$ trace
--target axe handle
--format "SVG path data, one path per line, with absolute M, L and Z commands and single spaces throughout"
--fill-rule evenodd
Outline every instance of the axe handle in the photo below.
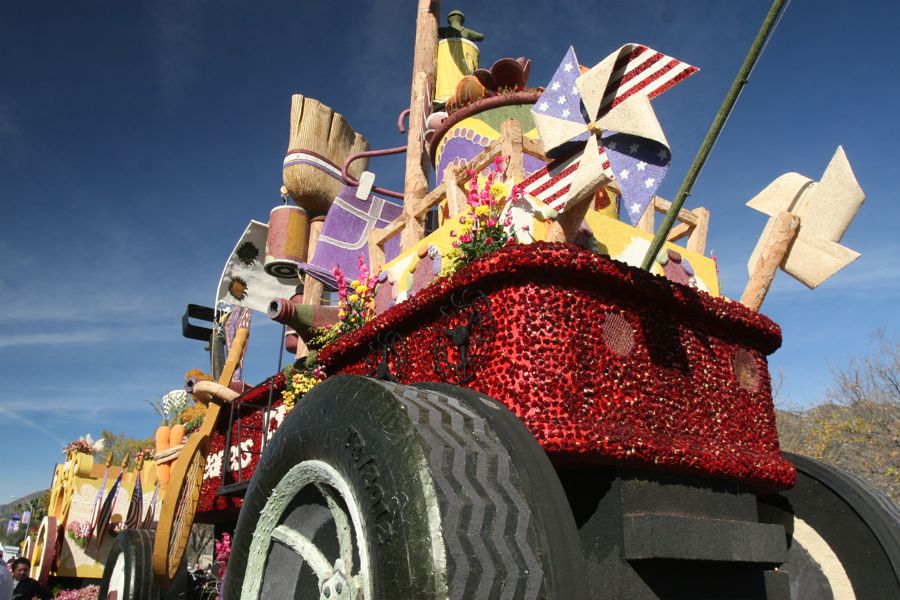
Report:
M 747 284 L 740 301 L 744 305 L 754 311 L 758 311 L 768 292 L 778 268 L 784 261 L 796 236 L 800 221 L 798 217 L 789 212 L 785 211 L 778 214 L 774 219 L 773 223 L 758 259 L 754 265 Z

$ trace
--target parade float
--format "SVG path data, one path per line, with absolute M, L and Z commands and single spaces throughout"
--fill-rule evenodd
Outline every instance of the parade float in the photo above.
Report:
M 35 536 L 27 541 L 25 555 L 32 563 L 30 576 L 44 584 L 51 583 L 79 584 L 100 580 L 117 533 L 125 529 L 150 531 L 155 527 L 160 497 L 155 463 L 150 456 L 138 455 L 129 469 L 130 456 L 117 465 L 113 465 L 111 452 L 102 458 L 102 442 L 96 444 L 87 436 L 68 444 L 64 450 L 66 460 L 55 467 L 51 484 L 48 508 Z
M 792 172 L 777 179 L 747 204 L 772 217 L 750 260 L 748 284 L 740 302 L 721 296 L 715 260 L 705 254 L 710 211 L 682 205 L 782 6 L 776 1 L 676 198 L 670 201 L 655 195 L 672 155 L 650 101 L 695 73 L 698 68 L 639 44 L 625 44 L 594 66 L 584 66 L 570 47 L 550 81 L 534 87 L 528 58 L 501 59 L 482 69 L 476 42 L 484 38 L 456 11 L 438 28 L 438 3 L 421 0 L 418 14 L 407 147 L 373 151 L 342 115 L 312 98 L 293 96 L 281 204 L 271 210 L 268 224 L 251 220 L 225 263 L 213 306 L 190 305 L 182 320 L 184 336 L 209 343 L 210 375 L 189 372 L 186 383 L 203 420 L 178 448 L 157 451 L 156 460 L 172 466 L 155 533 L 139 539 L 119 534 L 116 554 L 142 560 L 107 560 L 102 597 L 161 598 L 181 571 L 192 523 L 210 523 L 232 539 L 222 595 L 226 598 L 888 598 L 900 593 L 897 512 L 854 476 L 779 450 L 767 359 L 781 344 L 780 327 L 758 311 L 778 268 L 813 288 L 859 255 L 839 244 L 864 196 L 840 147 L 818 182 Z M 241 369 L 255 312 L 283 324 L 283 342 L 296 359 L 259 384 L 246 383 Z M 366 167 L 370 156 L 406 152 L 404 191 L 382 190 Z M 425 164 L 434 169 L 436 186 L 429 191 Z

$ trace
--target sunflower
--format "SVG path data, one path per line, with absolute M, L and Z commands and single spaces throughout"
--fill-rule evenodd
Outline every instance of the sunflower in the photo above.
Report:
M 247 281 L 238 276 L 233 276 L 228 286 L 228 291 L 230 295 L 240 301 L 245 299 L 247 295 L 248 287 Z

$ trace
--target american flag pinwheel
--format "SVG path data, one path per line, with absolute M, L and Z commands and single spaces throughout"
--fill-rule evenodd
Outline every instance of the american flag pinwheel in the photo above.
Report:
M 532 174 L 523 181 L 523 190 L 556 210 L 563 211 L 587 199 L 603 183 L 615 180 L 619 183 L 624 211 L 632 225 L 637 223 L 665 176 L 671 157 L 666 139 L 649 101 L 696 72 L 697 68 L 639 44 L 626 44 L 587 71 L 582 73 L 573 48 L 569 49 L 550 82 L 532 110 L 547 155 L 555 159 L 544 168 Z

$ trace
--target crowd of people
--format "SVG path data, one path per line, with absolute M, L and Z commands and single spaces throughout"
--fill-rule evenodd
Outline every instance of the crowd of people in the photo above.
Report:
M 0 552 L 0 600 L 52 600 L 53 594 L 39 582 L 29 577 L 31 565 L 29 559 L 22 557 L 4 558 L 2 549 Z M 188 571 L 188 577 L 186 595 L 188 599 L 200 599 L 217 596 L 217 580 L 213 574 L 211 565 L 205 570 L 201 568 L 199 564 L 195 564 L 193 568 Z
M 0 600 L 52 600 L 52 593 L 37 581 L 29 577 L 31 565 L 29 559 L 22 557 L 15 557 L 5 560 L 2 551 L 0 551 L 0 561 L 3 565 L 0 569 Z

